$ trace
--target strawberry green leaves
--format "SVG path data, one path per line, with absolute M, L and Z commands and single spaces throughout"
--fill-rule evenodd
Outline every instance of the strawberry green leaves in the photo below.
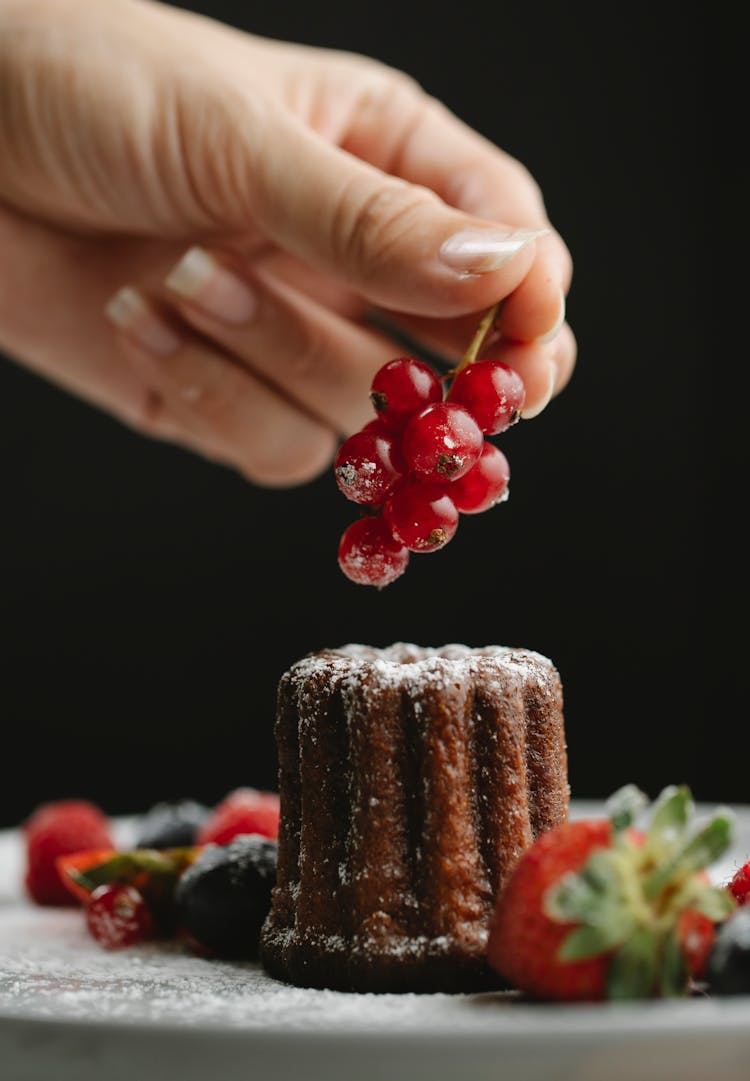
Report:
M 160 850 L 140 849 L 118 852 L 107 859 L 84 869 L 69 872 L 72 878 L 82 887 L 90 892 L 104 884 L 120 883 L 129 884 L 140 884 L 145 877 L 151 880 L 159 878 L 171 884 L 194 859 L 198 849 L 190 848 Z
M 579 961 L 610 954 L 607 985 L 608 998 L 623 999 L 684 995 L 690 978 L 678 929 L 679 917 L 688 910 L 699 913 L 718 924 L 729 916 L 736 904 L 728 891 L 711 885 L 704 871 L 727 850 L 732 841 L 733 817 L 729 809 L 719 808 L 705 823 L 694 829 L 695 807 L 687 786 L 670 786 L 660 794 L 643 831 L 633 827 L 647 805 L 646 797 L 631 784 L 615 793 L 607 803 L 612 830 L 612 846 L 595 850 L 577 872 L 568 873 L 545 894 L 544 911 L 551 920 L 573 925 L 558 950 L 558 961 Z
M 607 801 L 605 807 L 614 831 L 618 834 L 631 827 L 639 814 L 644 810 L 648 803 L 648 799 L 644 793 L 632 784 L 623 787 L 616 791 Z
M 579 872 L 567 874 L 545 898 L 544 911 L 551 919 L 580 925 L 563 940 L 559 955 L 559 960 L 583 960 L 611 950 L 627 941 L 636 929 L 636 917 L 630 897 L 627 868 L 615 849 L 599 849 L 592 854 Z
M 711 865 L 726 851 L 731 843 L 733 820 L 729 813 L 719 811 L 695 836 L 684 838 L 678 833 L 675 844 L 669 847 L 661 846 L 664 851 L 663 862 L 655 867 L 644 883 L 644 893 L 647 898 L 653 900 L 668 886 L 678 879 L 686 877 Z

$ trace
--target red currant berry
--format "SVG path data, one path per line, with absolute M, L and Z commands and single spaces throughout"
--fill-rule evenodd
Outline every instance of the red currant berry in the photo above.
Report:
M 394 538 L 382 517 L 359 519 L 350 525 L 341 538 L 338 554 L 339 565 L 344 574 L 355 583 L 383 587 L 398 578 L 406 569 L 409 558 L 409 550 Z
M 443 489 L 431 484 L 421 484 L 416 482 L 401 489 L 389 499 L 384 508 L 384 517 L 394 537 L 413 552 L 429 552 L 444 546 L 455 534 L 460 516 L 451 498 Z
M 485 442 L 480 459 L 468 472 L 450 485 L 450 497 L 459 511 L 466 514 L 474 514 L 483 512 L 508 498 L 509 466 L 507 459 L 501 450 L 489 442 Z
M 428 404 L 441 401 L 443 397 L 443 387 L 437 375 L 426 363 L 409 357 L 399 357 L 390 361 L 380 368 L 372 381 L 370 397 L 374 407 L 382 420 L 393 430 L 401 430 L 413 414 Z
M 401 451 L 398 437 L 392 433 L 370 429 L 357 432 L 345 441 L 338 450 L 334 464 L 335 479 L 339 488 L 347 498 L 361 505 L 376 506 L 382 504 L 405 478 L 407 470 Z
M 104 948 L 113 949 L 130 946 L 154 936 L 155 932 L 154 924 L 145 899 L 135 887 L 124 884 L 106 884 L 98 887 L 91 894 L 85 912 L 86 923 L 89 931 L 96 941 Z
M 518 373 L 501 361 L 485 360 L 470 365 L 456 376 L 449 393 L 449 400 L 465 407 L 471 414 L 484 434 L 491 435 L 499 434 L 518 420 L 525 400 L 525 387 Z
M 461 404 L 450 402 L 441 402 L 427 406 L 411 418 L 404 432 L 403 451 L 408 465 L 419 478 L 440 481 L 456 480 L 470 469 L 479 460 L 484 442 L 482 433 L 475 420 Z
M 391 436 L 394 434 L 393 429 L 389 428 L 387 423 L 379 416 L 365 423 L 361 430 L 366 432 L 371 431 L 380 434 L 387 434 Z

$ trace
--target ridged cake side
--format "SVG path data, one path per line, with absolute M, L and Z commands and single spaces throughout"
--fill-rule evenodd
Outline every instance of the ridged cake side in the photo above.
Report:
M 281 805 L 278 870 L 272 908 L 262 932 L 261 957 L 269 973 L 299 985 L 370 991 L 473 989 L 493 981 L 484 959 L 492 900 L 518 856 L 538 833 L 566 819 L 569 799 L 560 678 L 549 659 L 527 650 L 453 645 L 434 650 L 399 642 L 383 651 L 357 645 L 311 655 L 294 665 L 280 680 L 276 725 Z

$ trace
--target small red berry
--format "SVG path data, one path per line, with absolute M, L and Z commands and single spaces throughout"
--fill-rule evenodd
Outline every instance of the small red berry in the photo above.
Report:
M 379 369 L 372 382 L 370 398 L 382 421 L 395 431 L 401 430 L 413 414 L 428 404 L 441 401 L 443 397 L 443 388 L 438 376 L 426 363 L 409 357 L 399 357 L 388 362 Z
M 199 829 L 196 838 L 196 844 L 201 845 L 212 843 L 222 845 L 228 843 L 240 834 L 258 834 L 275 840 L 278 836 L 280 808 L 278 793 L 259 790 L 248 787 L 240 787 L 229 793 L 214 809 L 208 818 Z
M 389 499 L 384 508 L 384 517 L 394 537 L 413 552 L 430 552 L 444 546 L 454 535 L 457 528 L 459 516 L 454 503 L 446 491 L 448 485 L 442 488 L 432 484 L 421 484 L 417 482 L 402 488 Z
M 57 866 L 58 857 L 86 849 L 114 847 L 109 820 L 99 807 L 85 800 L 68 799 L 46 803 L 37 808 L 23 825 L 26 859 L 25 888 L 32 900 L 41 905 L 70 905 L 76 903 L 66 886 Z
M 396 434 L 379 415 L 373 419 L 367 422 L 361 429 L 362 432 L 369 431 L 381 434 L 387 434 L 392 435 Z
M 461 513 L 474 514 L 483 512 L 508 498 L 508 485 L 510 474 L 509 464 L 504 454 L 494 445 L 486 441 L 480 459 L 468 472 L 450 485 L 449 494 L 456 507 Z
M 409 550 L 394 538 L 382 517 L 360 519 L 351 524 L 344 533 L 339 544 L 338 557 L 339 566 L 345 575 L 355 583 L 382 587 L 390 583 L 404 573 L 408 564 Z
M 464 406 L 474 418 L 484 434 L 495 435 L 504 431 L 518 420 L 525 400 L 525 387 L 518 373 L 501 361 L 485 360 L 470 365 L 456 376 L 449 393 L 449 400 Z
M 748 861 L 737 870 L 729 882 L 727 888 L 739 906 L 750 905 L 750 861 Z
M 455 480 L 467 472 L 479 460 L 484 442 L 482 432 L 474 419 L 462 405 L 451 402 L 440 402 L 427 406 L 411 418 L 404 432 L 403 451 L 408 465 L 420 479 L 439 481 Z
M 155 933 L 153 920 L 144 897 L 135 887 L 125 884 L 104 884 L 94 890 L 85 909 L 85 919 L 89 932 L 104 949 L 115 949 L 130 946 L 153 937 Z
M 373 428 L 365 428 L 348 438 L 338 450 L 334 464 L 335 479 L 339 488 L 347 498 L 361 505 L 377 506 L 383 503 L 405 478 L 407 469 L 400 447 L 400 440 L 395 434 Z

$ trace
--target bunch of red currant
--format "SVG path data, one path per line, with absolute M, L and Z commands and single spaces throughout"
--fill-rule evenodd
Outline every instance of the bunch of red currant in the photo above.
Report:
M 363 507 L 363 516 L 348 527 L 340 540 L 338 562 L 345 575 L 356 583 L 383 587 L 404 573 L 411 552 L 430 552 L 442 547 L 455 535 L 460 513 L 473 514 L 485 511 L 508 497 L 509 467 L 505 454 L 485 438 L 502 432 L 519 419 L 526 392 L 519 374 L 499 360 L 476 360 L 498 310 L 497 304 L 485 315 L 465 356 L 451 374 L 447 395 L 442 380 L 425 362 L 409 357 L 398 357 L 385 364 L 374 376 L 370 397 L 378 416 L 340 446 L 333 466 L 338 487 L 347 498 Z

